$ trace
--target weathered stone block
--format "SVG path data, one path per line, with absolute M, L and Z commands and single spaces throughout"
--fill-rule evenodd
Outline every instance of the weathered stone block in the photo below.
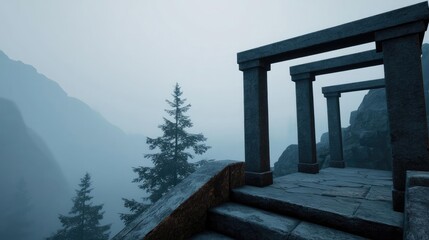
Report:
M 195 234 L 204 230 L 205 226 L 207 210 L 229 200 L 231 186 L 240 186 L 244 180 L 244 163 L 232 161 L 216 161 L 207 164 L 202 167 L 185 179 L 168 193 L 155 203 L 133 222 L 127 226 L 113 238 L 113 240 L 142 239 L 185 239 Z M 232 182 L 231 177 L 235 179 Z
M 429 235 L 429 172 L 415 171 L 407 171 L 407 184 L 405 200 L 404 223 L 404 239 L 416 240 L 419 239 L 426 239 Z

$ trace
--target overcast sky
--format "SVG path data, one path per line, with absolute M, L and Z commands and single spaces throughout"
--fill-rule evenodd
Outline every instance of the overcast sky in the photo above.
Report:
M 236 53 L 242 51 L 326 28 L 420 2 L 420 0 L 361 0 L 357 1 L 333 0 L 269 0 L 225 0 L 207 1 L 197 0 L 169 1 L 155 0 L 151 1 L 137 0 L 0 0 L 0 47 L 9 57 L 32 65 L 41 73 L 60 84 L 68 94 L 83 101 L 99 112 L 109 121 L 129 133 L 139 133 L 153 138 L 162 134 L 157 127 L 162 121 L 167 106 L 164 100 L 169 97 L 176 82 L 181 85 L 185 96 L 192 105 L 189 114 L 195 125 L 193 132 L 203 132 L 213 148 L 206 154 L 207 158 L 242 160 L 244 155 L 243 130 L 243 92 L 242 75 L 236 63 Z M 289 66 L 331 56 L 374 48 L 372 43 L 361 47 L 273 65 L 269 75 L 269 96 L 271 163 L 275 162 L 288 144 L 296 143 L 296 123 L 294 85 L 290 80 Z M 319 87 L 354 81 L 368 80 L 384 77 L 381 67 L 367 69 L 318 77 L 314 85 L 317 137 L 327 130 L 326 103 Z M 348 126 L 350 110 L 356 109 L 365 92 L 343 94 L 341 105 L 343 127 Z

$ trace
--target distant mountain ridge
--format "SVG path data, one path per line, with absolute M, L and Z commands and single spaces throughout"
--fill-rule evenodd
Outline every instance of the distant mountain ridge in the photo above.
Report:
M 134 176 L 131 168 L 145 164 L 142 156 L 146 149 L 144 136 L 130 136 L 104 119 L 101 115 L 79 100 L 70 96 L 55 82 L 38 73 L 35 68 L 19 61 L 11 60 L 0 50 L 0 96 L 14 102 L 20 110 L 25 121 L 47 144 L 71 185 L 75 187 L 86 171 L 92 175 L 95 198 L 94 202 L 103 201 L 104 205 L 106 223 L 119 222 L 118 213 L 126 210 L 122 206 L 122 197 L 141 197 L 141 191 L 131 181 Z M 112 225 L 112 233 L 122 227 L 116 224 Z
M 71 195 L 71 189 L 66 180 L 52 154 L 42 139 L 33 131 L 27 127 L 22 118 L 20 113 L 15 104 L 8 100 L 0 97 L 0 190 L 2 194 L 0 201 L 0 238 L 5 239 L 15 239 L 14 232 L 27 228 L 31 229 L 27 239 L 41 239 L 54 230 L 53 227 L 59 226 L 55 218 L 62 209 L 68 205 L 66 203 Z M 14 203 L 23 199 L 14 199 L 18 186 L 21 182 L 26 186 L 28 199 L 28 203 L 31 208 L 28 212 L 21 214 L 16 214 L 23 207 Z M 26 226 L 19 226 L 19 223 L 27 218 L 31 222 Z

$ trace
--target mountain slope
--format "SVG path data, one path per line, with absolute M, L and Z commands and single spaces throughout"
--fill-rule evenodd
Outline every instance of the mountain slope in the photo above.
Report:
M 146 149 L 144 136 L 128 136 L 123 131 L 109 123 L 99 114 L 79 100 L 68 96 L 57 83 L 40 74 L 31 66 L 10 59 L 0 50 L 0 96 L 13 101 L 19 108 L 27 125 L 45 140 L 68 180 L 72 186 L 76 186 L 82 176 L 88 171 L 92 176 L 95 197 L 93 202 L 104 203 L 106 212 L 104 222 L 113 223 L 112 232 L 118 231 L 122 227 L 117 213 L 125 211 L 122 205 L 121 197 L 138 197 L 142 194 L 131 181 L 135 176 L 131 168 L 140 165 L 145 165 L 142 156 Z
M 65 179 L 58 165 L 43 140 L 33 131 L 26 126 L 16 105 L 6 99 L 0 98 L 0 190 L 2 194 L 2 198 L 0 198 L 0 227 L 0 239 L 11 239 L 8 235 L 28 229 L 30 234 L 26 239 L 41 239 L 54 230 L 59 225 L 55 219 L 57 215 L 66 205 L 65 203 L 69 198 L 71 190 Z M 20 187 L 25 187 L 20 197 L 16 197 L 17 191 Z M 28 219 L 29 222 L 26 227 L 18 224 Z M 29 209 L 24 209 L 26 208 L 19 203 L 28 204 Z M 22 199 L 24 193 L 28 199 Z

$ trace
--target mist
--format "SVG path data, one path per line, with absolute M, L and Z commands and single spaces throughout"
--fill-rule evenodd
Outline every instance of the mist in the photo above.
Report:
M 58 214 L 68 214 L 79 180 L 87 172 L 91 174 L 94 204 L 104 204 L 104 224 L 112 224 L 111 237 L 123 227 L 119 214 L 127 211 L 121 198 L 133 198 L 139 200 L 147 195 L 131 181 L 137 176 L 131 169 L 138 166 L 151 166 L 151 162 L 142 156 L 149 152 L 145 137 L 156 137 L 162 134 L 158 126 L 166 115 L 164 109 L 169 108 L 164 99 L 170 99 L 175 84 L 179 83 L 187 100 L 192 106 L 188 113 L 194 124 L 192 132 L 205 134 L 212 149 L 192 160 L 213 159 L 244 160 L 243 91 L 242 75 L 236 63 L 237 52 L 279 41 L 420 2 L 419 0 L 377 1 L 342 1 L 338 0 L 318 1 L 274 1 L 264 2 L 253 0 L 203 2 L 195 0 L 177 1 L 54 1 L 6 0 L 0 2 L 0 118 L 0 172 L 0 188 L 6 197 L 0 201 L 0 210 L 11 209 L 0 216 L 1 227 L 13 214 L 14 196 L 28 195 L 28 220 L 37 239 L 44 239 L 60 227 Z M 295 99 L 295 87 L 289 76 L 289 66 L 375 48 L 371 43 L 355 47 L 272 65 L 268 84 L 271 164 L 273 165 L 288 145 L 297 143 Z M 327 129 L 326 101 L 321 92 L 321 87 L 349 82 L 370 80 L 384 77 L 382 66 L 317 77 L 314 83 L 315 116 L 317 140 Z M 341 99 L 341 120 L 346 127 L 351 112 L 356 109 L 367 91 L 344 95 Z

